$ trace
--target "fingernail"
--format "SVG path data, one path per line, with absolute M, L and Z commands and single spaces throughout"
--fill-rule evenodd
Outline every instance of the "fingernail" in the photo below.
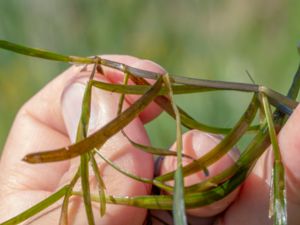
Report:
M 213 148 L 220 142 L 221 138 L 203 132 L 197 131 L 193 131 L 192 136 L 192 145 L 197 157 L 201 157 L 202 156 L 208 152 Z
M 61 102 L 62 106 L 62 112 L 66 127 L 71 141 L 74 143 L 76 139 L 76 135 L 79 121 L 81 116 L 81 111 L 83 98 L 88 78 L 82 78 L 75 81 L 67 87 L 65 89 L 63 93 Z M 92 99 L 90 108 L 91 112 L 90 116 L 88 134 L 89 135 L 97 130 L 114 118 L 117 112 L 117 96 L 108 92 L 95 88 L 93 88 L 91 97 Z M 106 82 L 106 80 L 101 80 L 102 82 Z
M 198 131 L 194 131 L 193 133 L 192 142 L 193 148 L 198 158 L 199 157 L 200 157 L 212 150 L 215 146 L 221 142 L 223 138 L 223 136 L 219 135 L 211 134 Z M 228 155 L 234 162 L 237 161 L 240 155 L 239 151 L 238 149 L 234 147 L 227 153 Z

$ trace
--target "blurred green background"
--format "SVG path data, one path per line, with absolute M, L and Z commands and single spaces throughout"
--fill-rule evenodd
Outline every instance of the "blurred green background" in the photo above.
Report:
M 250 82 L 245 71 L 249 71 L 256 83 L 263 84 L 285 94 L 296 69 L 299 59 L 296 49 L 297 43 L 300 39 L 300 30 L 299 17 L 300 1 L 275 0 L 271 1 L 252 0 L 229 0 L 225 1 L 209 0 L 197 1 L 167 0 L 163 1 L 119 0 L 112 1 L 96 0 L 53 0 L 49 1 L 33 0 L 12 0 L 8 1 L 0 1 L 0 38 L 30 46 L 43 48 L 62 53 L 75 55 L 120 54 L 127 54 L 152 60 L 160 64 L 172 74 L 182 75 L 217 80 Z M 23 103 L 69 65 L 27 57 L 0 50 L 0 152 L 4 144 L 16 113 Z M 224 126 L 230 126 L 237 120 L 249 101 L 250 95 L 226 92 L 191 95 L 177 98 L 178 103 L 196 118 L 209 124 Z M 162 115 L 156 122 L 148 125 L 154 145 L 169 146 L 174 138 L 174 125 L 167 115 Z

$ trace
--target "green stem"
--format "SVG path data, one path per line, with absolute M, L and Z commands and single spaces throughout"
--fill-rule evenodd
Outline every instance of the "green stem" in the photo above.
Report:
M 284 165 L 283 165 L 276 133 L 272 118 L 271 110 L 269 105 L 268 98 L 264 95 L 262 95 L 262 100 L 268 126 L 269 135 L 272 143 L 274 157 L 273 168 L 273 173 L 272 180 L 273 184 L 272 185 L 273 189 L 271 194 L 273 195 L 273 206 L 271 207 L 270 214 L 272 217 L 274 214 L 274 225 L 287 225 L 287 211 L 286 207 L 285 184 L 285 176 Z
M 174 222 L 175 225 L 187 225 L 187 220 L 185 210 L 184 187 L 184 182 L 182 168 L 182 140 L 181 119 L 180 114 L 178 109 L 174 101 L 173 92 L 171 85 L 170 78 L 168 74 L 165 74 L 163 78 L 164 78 L 164 82 L 168 90 L 169 94 L 170 102 L 172 106 L 173 111 L 175 115 L 176 123 L 176 142 L 177 162 L 177 166 L 175 174 L 175 182 L 173 200 L 173 205 L 172 209 Z
M 68 225 L 68 213 L 69 199 L 72 194 L 73 189 L 76 183 L 80 177 L 80 170 L 78 169 L 75 175 L 71 181 L 69 185 L 69 187 L 67 191 L 66 192 L 63 202 L 61 212 L 59 224 L 62 225 Z
M 98 186 L 98 190 L 100 201 L 100 215 L 103 216 L 105 215 L 106 209 L 105 192 L 105 188 L 106 188 L 103 180 L 100 174 L 98 166 L 96 161 L 94 157 L 94 152 L 92 153 L 90 153 L 90 159 L 95 176 L 95 177 L 97 181 Z

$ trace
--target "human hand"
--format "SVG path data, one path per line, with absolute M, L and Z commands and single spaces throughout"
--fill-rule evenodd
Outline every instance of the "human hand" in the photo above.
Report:
M 79 165 L 79 159 L 66 160 L 62 162 L 32 165 L 24 162 L 22 158 L 27 154 L 34 151 L 55 148 L 68 145 L 75 140 L 76 132 L 81 109 L 82 98 L 85 86 L 91 72 L 82 70 L 84 66 L 73 66 L 56 78 L 23 106 L 18 113 L 7 140 L 2 156 L 0 166 L 0 223 L 18 214 L 44 199 L 60 187 L 68 183 L 75 173 Z M 152 155 L 147 154 L 132 147 L 124 136 L 120 133 L 109 140 L 103 147 L 101 151 L 104 156 L 112 160 L 126 170 L 143 177 L 151 178 L 153 174 L 153 162 Z M 131 179 L 121 174 L 100 160 L 99 167 L 107 189 L 107 194 L 129 196 L 150 194 L 150 186 Z M 94 88 L 92 99 L 90 133 L 98 129 L 117 115 L 118 95 Z M 107 205 L 107 211 L 104 217 L 100 218 L 98 204 L 93 204 L 96 224 L 142 224 L 146 215 L 146 210 L 132 207 L 112 205 Z M 159 113 L 159 108 L 152 104 L 137 118 L 130 123 L 124 130 L 130 138 L 140 143 L 149 144 L 148 138 L 142 123 Z M 80 197 L 72 197 L 69 206 L 69 224 L 87 224 L 84 206 Z M 59 220 L 61 201 L 40 215 L 29 224 L 42 224 L 57 225 Z M 161 68 L 148 61 L 144 61 L 128 56 L 107 56 L 111 60 L 120 61 L 129 65 L 158 72 L 162 72 Z M 119 72 L 103 67 L 105 77 L 97 73 L 97 78 L 107 82 L 120 82 L 123 75 Z M 96 189 L 96 182 L 94 177 L 90 177 L 91 189 Z M 135 99 L 131 97 L 124 106 L 127 107 Z
M 3 221 L 23 211 L 43 199 L 71 179 L 79 164 L 78 159 L 55 163 L 35 165 L 26 164 L 20 160 L 28 153 L 40 149 L 51 149 L 67 145 L 74 141 L 80 114 L 81 102 L 85 84 L 91 71 L 79 72 L 83 67 L 72 67 L 58 77 L 22 107 L 15 121 L 5 146 L 0 165 L 0 221 Z M 191 218 L 193 224 L 212 224 L 216 214 L 219 219 L 217 224 L 248 224 L 252 225 L 261 224 L 271 224 L 268 215 L 269 191 L 271 164 L 270 153 L 265 153 L 243 186 L 232 193 L 224 199 L 209 206 L 198 209 L 188 210 L 195 217 Z M 143 177 L 151 178 L 153 174 L 153 165 L 152 156 L 133 148 L 121 134 L 117 134 L 103 146 L 102 153 L 126 170 Z M 296 191 L 299 184 L 299 179 L 296 175 L 299 170 L 296 157 L 296 127 L 288 124 L 297 122 L 300 118 L 300 113 L 297 109 L 280 134 L 279 139 L 284 160 L 287 164 L 288 198 L 293 200 L 288 202 L 291 224 L 297 220 L 295 211 L 298 210 L 299 196 Z M 150 187 L 122 175 L 99 160 L 99 167 L 109 194 L 128 196 L 150 194 Z M 115 117 L 118 103 L 117 95 L 93 89 L 93 99 L 91 120 L 89 133 L 93 132 Z M 100 219 L 98 205 L 93 205 L 96 224 L 142 224 L 147 210 L 124 206 L 108 205 L 107 212 L 104 217 Z M 191 131 L 184 135 L 183 141 L 185 153 L 198 157 L 215 145 L 220 139 L 195 131 Z M 142 114 L 126 127 L 125 132 L 134 140 L 148 145 L 149 141 L 142 122 L 147 122 L 159 114 L 160 110 L 155 104 L 151 104 Z M 69 220 L 71 224 L 86 224 L 84 205 L 79 197 L 71 197 Z M 106 56 L 107 58 L 143 69 L 159 72 L 164 72 L 161 68 L 153 63 L 126 56 Z M 31 224 L 58 224 L 61 202 L 33 220 Z M 209 169 L 210 175 L 214 175 L 233 163 L 234 159 L 229 154 L 221 159 Z M 105 78 L 100 78 L 110 82 L 118 83 L 122 80 L 123 74 L 110 69 L 104 69 Z M 162 165 L 161 173 L 175 168 L 174 158 L 166 157 Z M 198 173 L 185 180 L 189 184 L 204 179 L 203 174 Z M 127 104 L 130 104 L 136 99 L 131 96 L 127 98 Z M 95 189 L 95 179 L 90 177 L 91 187 Z M 165 214 L 162 219 L 168 219 Z

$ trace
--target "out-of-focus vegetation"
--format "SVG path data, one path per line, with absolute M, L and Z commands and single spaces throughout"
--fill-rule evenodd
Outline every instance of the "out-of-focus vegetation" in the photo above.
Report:
M 218 80 L 251 82 L 244 71 L 248 70 L 256 82 L 285 93 L 287 90 L 297 66 L 299 57 L 295 48 L 300 38 L 299 12 L 300 1 L 289 1 L 281 0 L 265 1 L 229 0 L 225 1 L 205 0 L 193 0 L 189 1 L 171 0 L 162 1 L 118 0 L 112 1 L 96 0 L 53 0 L 49 1 L 31 0 L 20 1 L 11 0 L 9 1 L 0 1 L 0 38 L 29 46 L 43 48 L 66 54 L 81 55 L 114 54 L 127 54 L 156 61 L 173 74 L 191 76 Z M 0 152 L 17 111 L 29 98 L 69 65 L 27 57 L 0 50 Z M 231 126 L 245 108 L 250 99 L 249 95 L 233 93 L 210 93 L 176 98 L 179 104 L 199 120 L 212 124 L 223 126 Z M 154 145 L 169 146 L 174 138 L 174 127 L 167 115 L 162 115 L 157 122 L 148 125 Z

